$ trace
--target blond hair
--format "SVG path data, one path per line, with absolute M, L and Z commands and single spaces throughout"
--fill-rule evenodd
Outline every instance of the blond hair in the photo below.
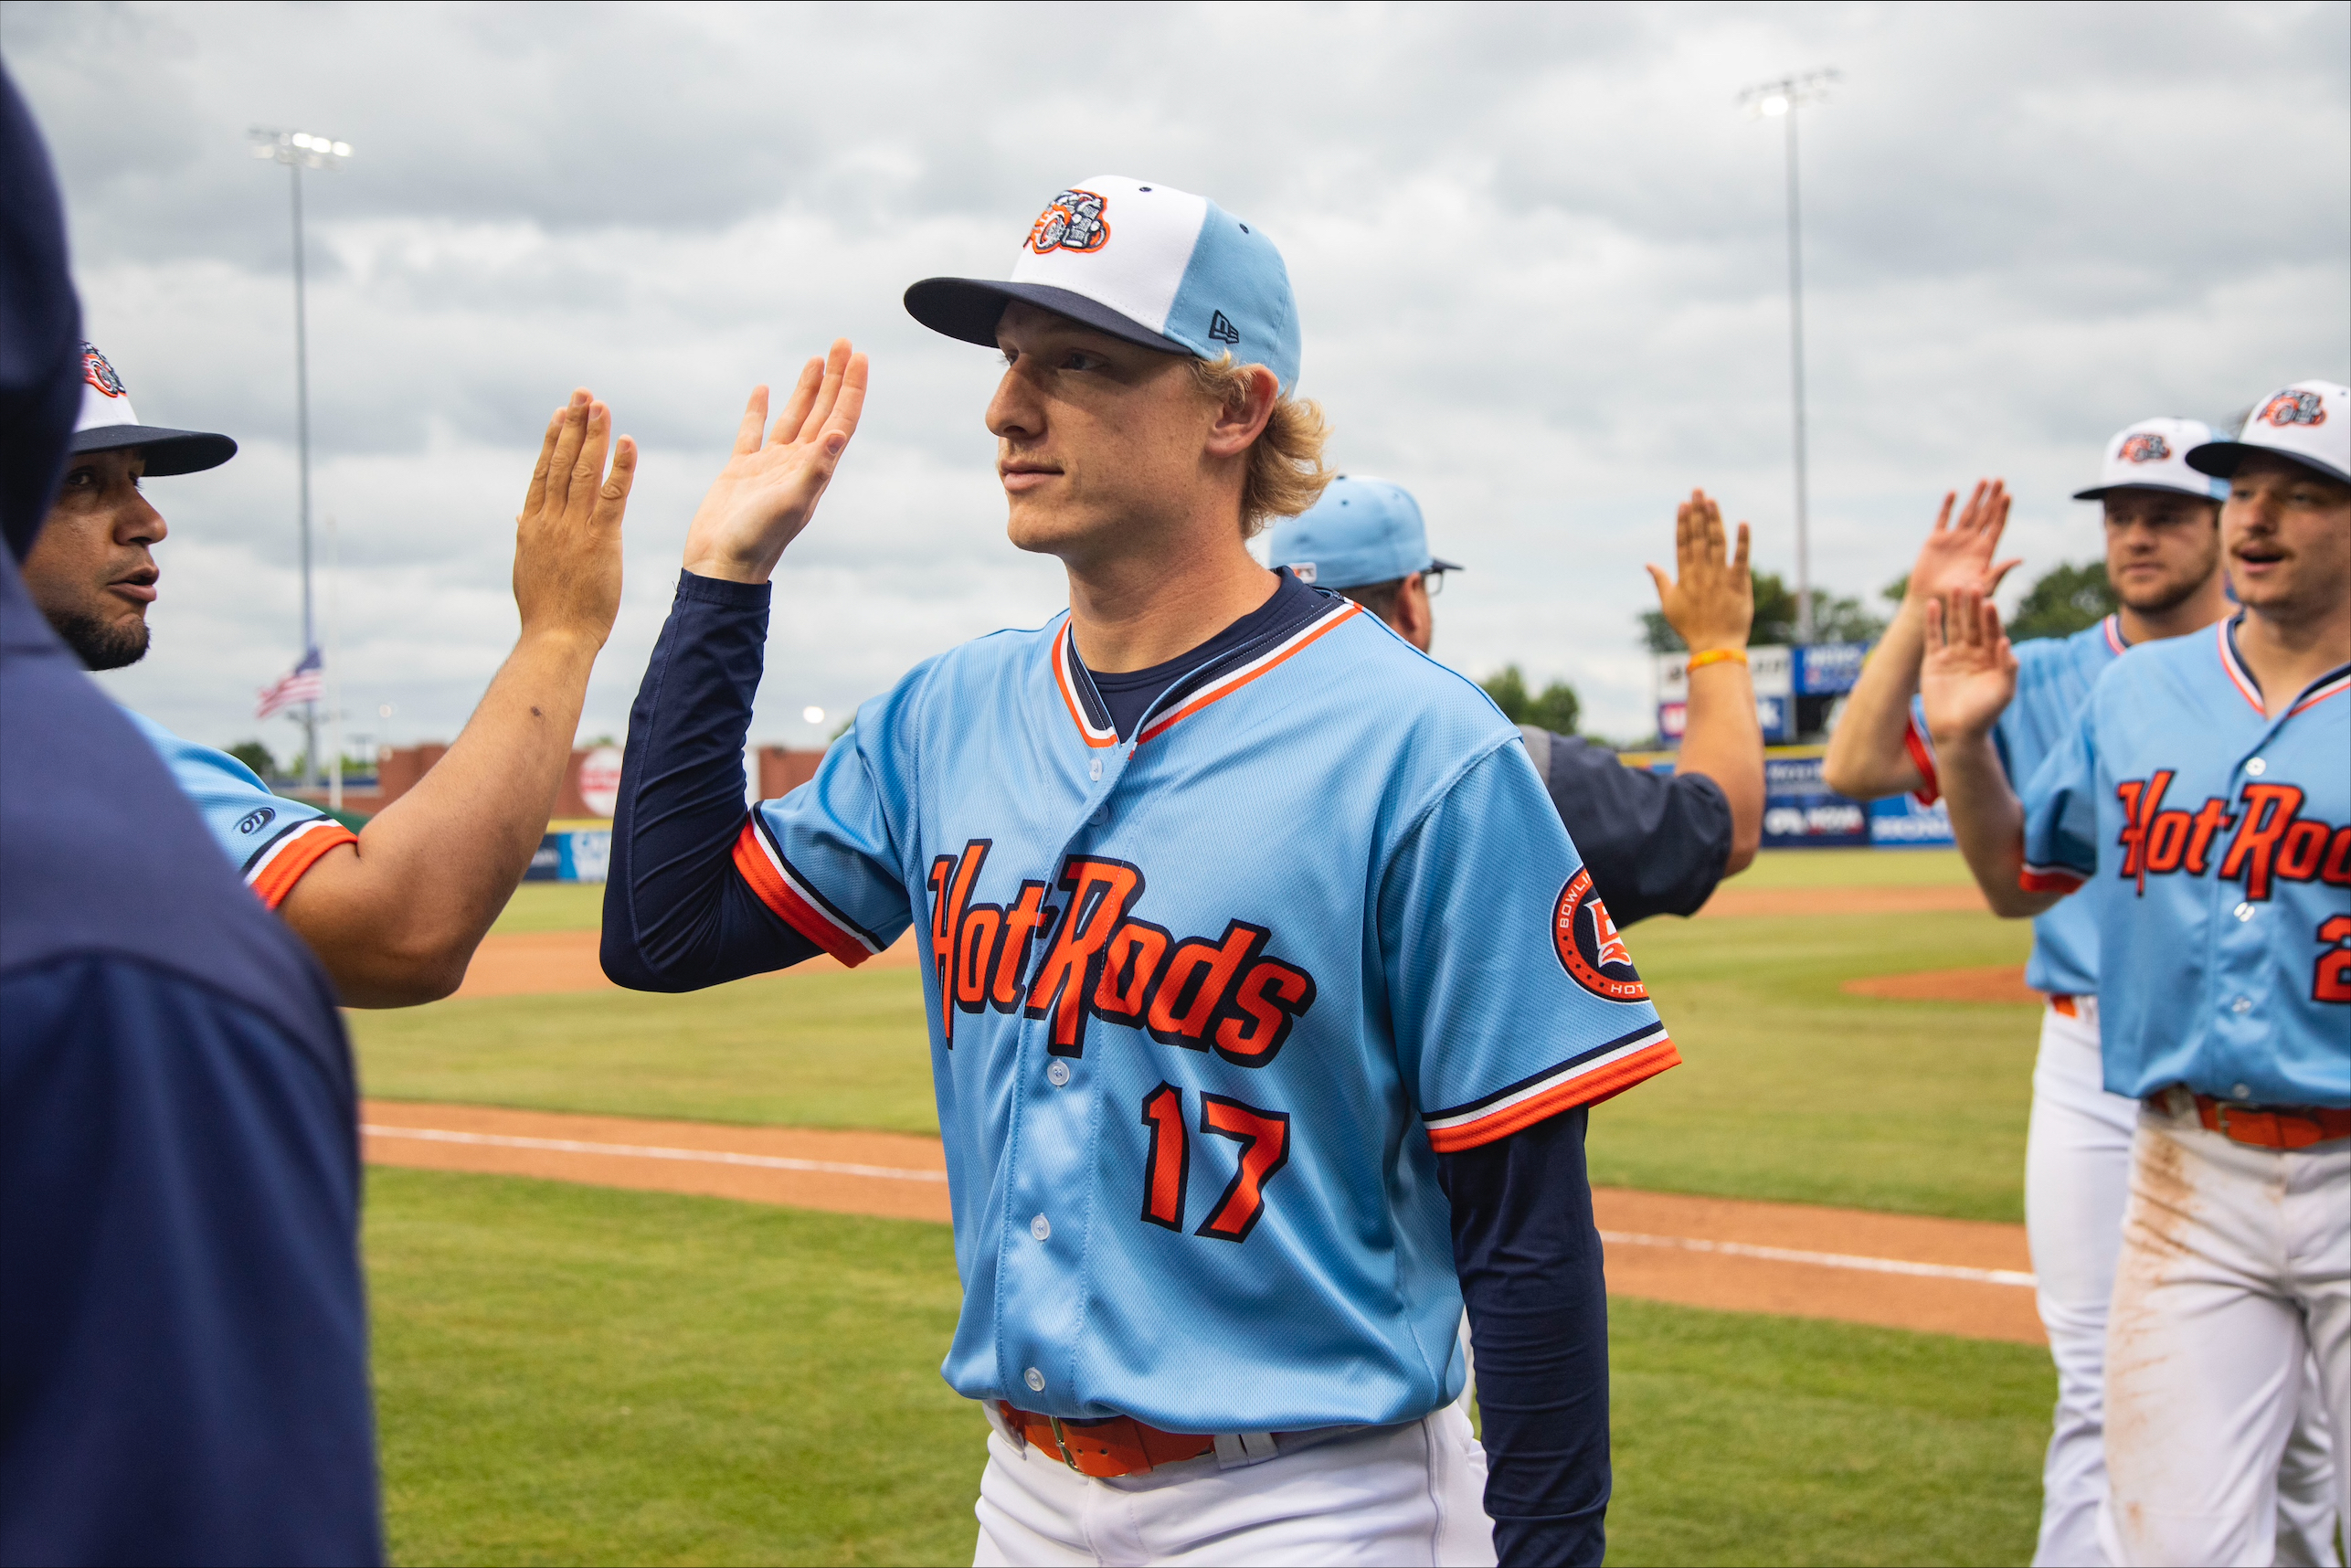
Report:
M 1312 507 L 1334 476 L 1324 463 L 1323 450 L 1331 431 L 1317 402 L 1279 394 L 1263 432 L 1250 449 L 1241 501 L 1242 537 L 1253 537 L 1276 518 L 1294 516 Z M 1229 351 L 1214 361 L 1194 358 L 1188 361 L 1197 389 L 1213 404 L 1223 407 L 1244 403 L 1250 389 L 1249 367 L 1237 365 Z

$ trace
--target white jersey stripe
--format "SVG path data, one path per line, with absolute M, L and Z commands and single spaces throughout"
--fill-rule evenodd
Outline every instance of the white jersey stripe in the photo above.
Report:
M 1667 1034 L 1661 1021 L 1605 1054 L 1570 1064 L 1506 1097 L 1453 1115 L 1435 1118 L 1424 1118 L 1424 1125 L 1433 1132 L 1487 1119 L 1523 1102 L 1551 1091 L 1561 1085 L 1601 1070 L 1651 1045 Z

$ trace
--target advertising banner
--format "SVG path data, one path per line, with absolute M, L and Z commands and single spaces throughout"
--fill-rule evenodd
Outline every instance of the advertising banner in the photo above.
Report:
M 1784 646 L 1766 645 L 1748 648 L 1749 672 L 1756 700 L 1757 719 L 1766 743 L 1783 743 L 1794 737 L 1794 651 Z M 1657 695 L 1657 735 L 1669 745 L 1678 745 L 1685 728 L 1688 689 L 1687 652 L 1655 655 Z
M 611 832 L 609 829 L 552 831 L 545 835 L 524 874 L 524 881 L 550 881 L 601 883 L 607 880 Z
M 1869 814 L 1860 803 L 1830 791 L 1823 779 L 1821 756 L 1813 755 L 1765 758 L 1765 802 L 1762 842 L 1764 848 L 1859 847 L 1871 843 Z
M 1940 800 L 1932 807 L 1921 806 L 1912 795 L 1906 793 L 1869 802 L 1869 842 L 1880 847 L 1949 847 L 1954 843 L 1945 803 Z

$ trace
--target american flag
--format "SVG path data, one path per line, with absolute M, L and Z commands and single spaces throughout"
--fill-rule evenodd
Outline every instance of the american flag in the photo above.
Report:
M 270 686 L 260 691 L 256 717 L 266 719 L 296 704 L 318 700 L 324 695 L 322 657 L 314 646 L 308 651 L 291 671 Z

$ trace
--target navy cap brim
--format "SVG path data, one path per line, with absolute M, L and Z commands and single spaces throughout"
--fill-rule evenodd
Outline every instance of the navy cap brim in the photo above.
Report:
M 2099 486 L 2074 493 L 2072 498 L 2077 501 L 2101 501 L 2110 494 L 2131 491 L 2142 491 L 2158 493 L 2181 495 L 2219 503 L 2219 499 L 2204 490 L 2189 490 L 2183 486 L 2154 483 L 2134 483 Z
M 944 335 L 992 349 L 998 346 L 997 328 L 1006 305 L 1016 300 L 1061 315 L 1111 336 L 1163 353 L 1194 356 L 1188 346 L 1144 327 L 1107 306 L 1076 291 L 1043 284 L 947 277 L 925 279 L 908 287 L 904 297 L 905 307 L 917 322 Z
M 2307 468 L 2339 483 L 2351 484 L 2351 474 L 2322 461 L 2290 450 L 2263 444 L 2231 441 L 2208 442 L 2191 449 L 2183 459 L 2193 470 L 2224 479 L 2231 478 L 2245 457 L 2258 454 L 2278 458 Z
M 226 435 L 141 425 L 100 425 L 74 432 L 68 450 L 73 454 L 134 448 L 143 449 L 145 474 L 154 478 L 206 471 L 224 464 L 238 452 L 237 443 Z
M 1458 564 L 1446 561 L 1441 558 L 1433 557 L 1424 571 L 1446 572 L 1465 570 L 1466 568 Z

